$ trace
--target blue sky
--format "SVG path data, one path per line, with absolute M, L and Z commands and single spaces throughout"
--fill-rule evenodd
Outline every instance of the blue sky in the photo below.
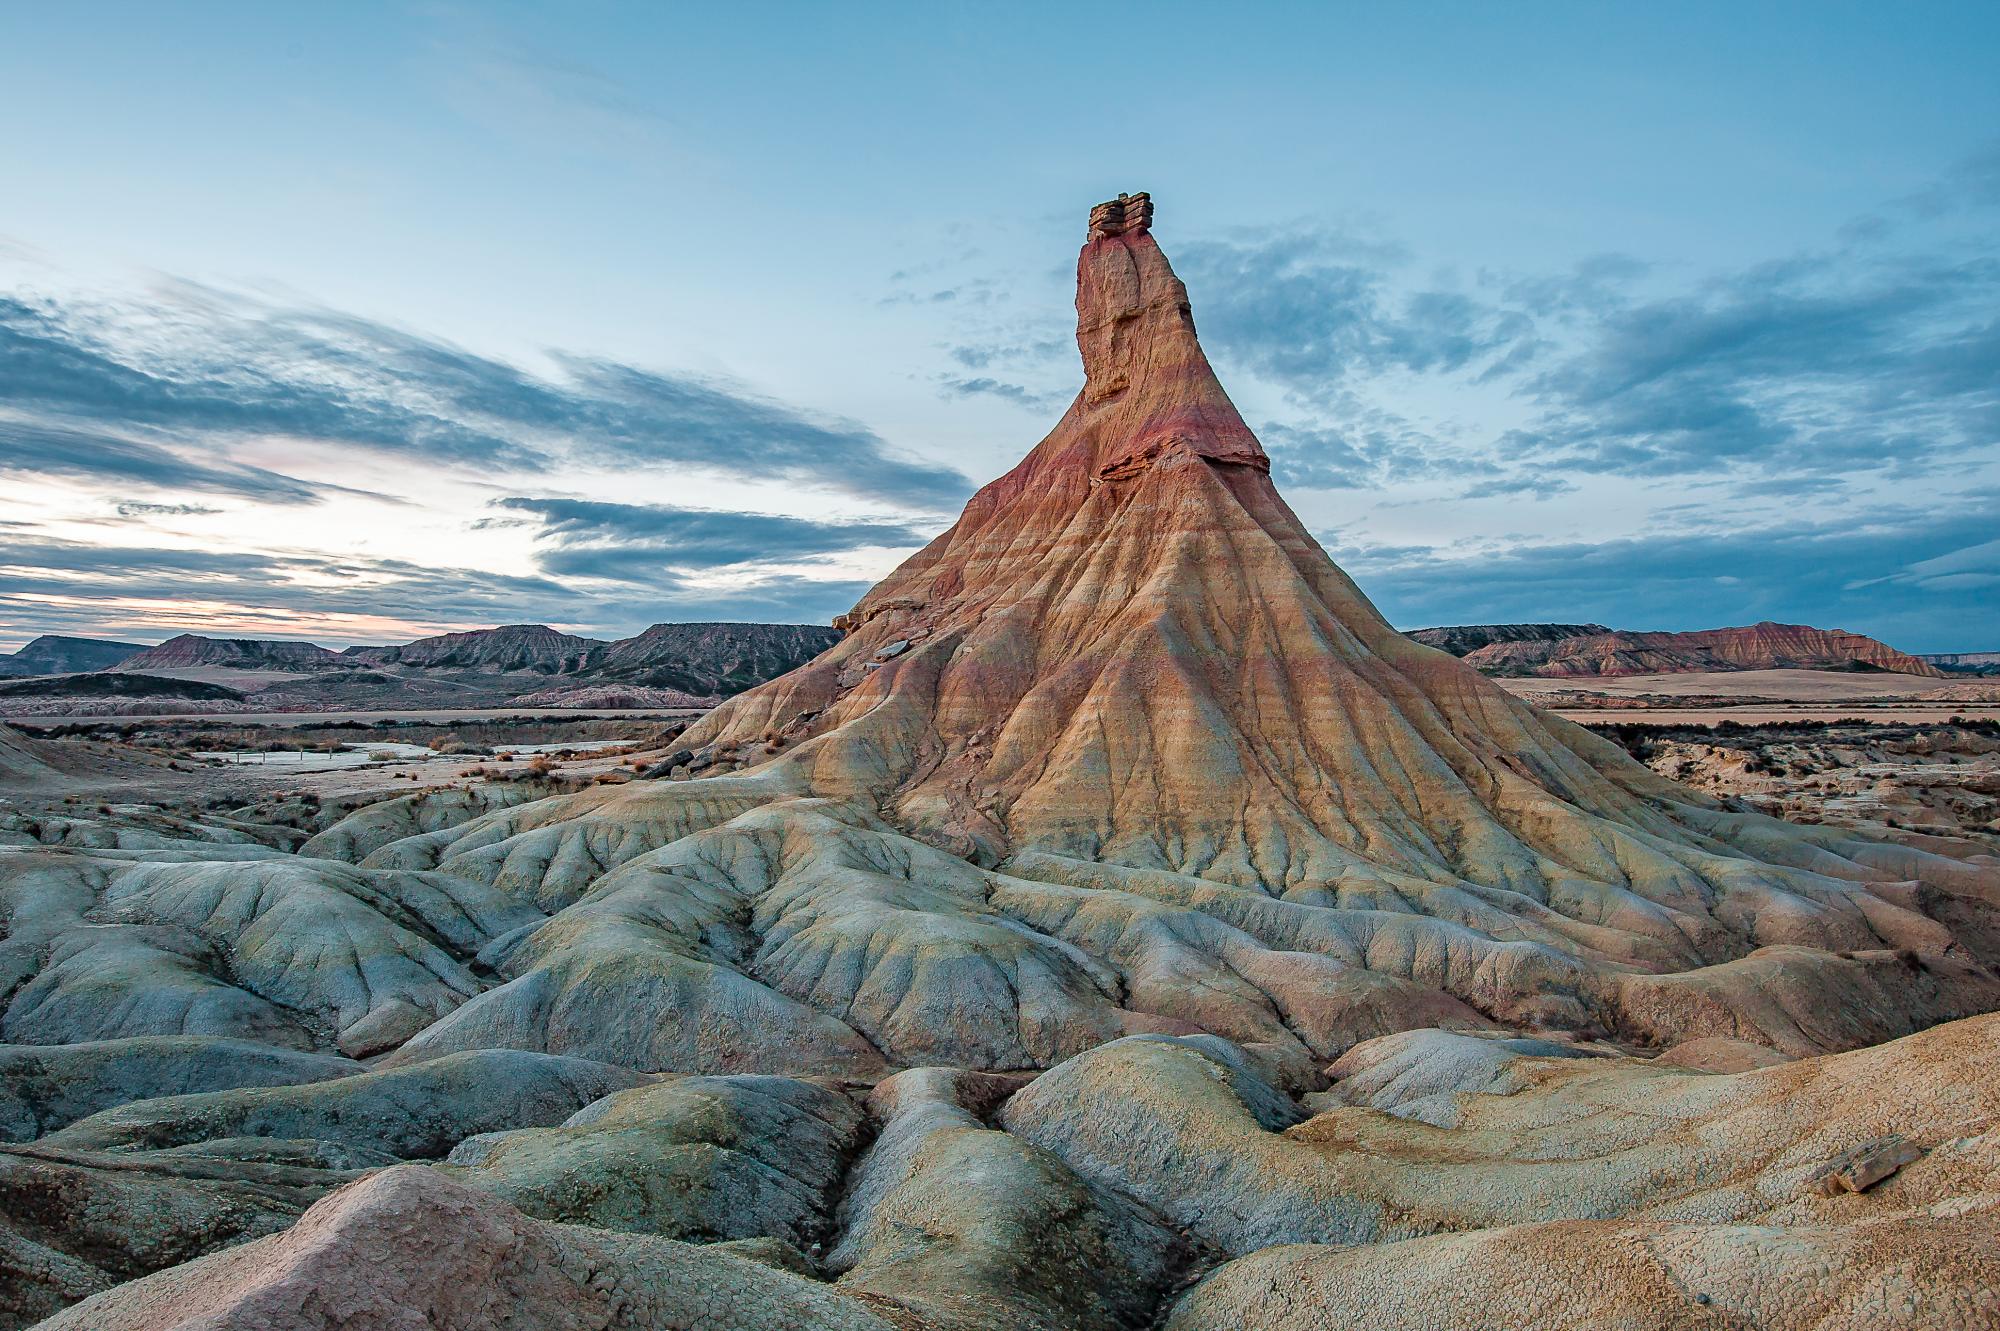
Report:
M 1988 4 L 1243 6 L 117 5 L 0 8 L 0 352 L 0 647 L 52 630 L 152 640 L 193 628 L 353 643 L 522 619 L 611 636 L 666 618 L 827 619 L 1044 434 L 1081 378 L 1070 337 L 1070 271 L 1088 205 L 1120 190 L 1149 189 L 1207 346 L 1300 513 L 1396 624 L 1590 618 L 1632 628 L 1692 628 L 1776 618 L 1872 632 L 1912 651 L 2000 648 L 2000 9 Z

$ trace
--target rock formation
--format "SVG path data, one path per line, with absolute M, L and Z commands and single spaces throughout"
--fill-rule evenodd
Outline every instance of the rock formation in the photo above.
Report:
M 696 696 L 729 695 L 762 683 L 808 661 L 839 639 L 837 631 L 820 626 L 719 623 L 656 624 L 637 636 L 613 643 L 592 659 L 584 675 L 590 682 L 618 683 L 676 690 Z
M 652 710 L 706 709 L 721 700 L 714 696 L 697 696 L 674 689 L 639 685 L 588 683 L 580 682 L 521 694 L 507 700 L 509 707 L 530 708 L 557 707 L 580 710 L 619 709 Z
M 42 634 L 11 654 L 0 654 L 0 677 L 47 675 L 106 670 L 147 649 L 140 645 L 109 641 Z
M 336 654 L 315 644 L 183 635 L 151 649 L 133 648 L 119 664 L 90 673 L 0 683 L 0 716 L 73 716 L 510 707 L 582 709 L 703 707 L 791 670 L 839 640 L 838 630 L 816 625 L 709 623 L 660 624 L 615 643 L 566 634 L 544 625 L 513 625 L 440 635 L 397 646 L 355 646 Z M 29 663 L 55 660 L 46 651 Z M 2 677 L 13 658 L 0 658 Z
M 1417 630 L 1410 636 L 1463 657 L 1468 664 L 1488 674 L 1572 677 L 1793 668 L 1836 669 L 1862 667 L 1932 678 L 1944 677 L 1936 665 L 1861 634 L 1765 621 L 1752 626 L 1674 633 L 1612 631 L 1596 625 L 1515 625 Z
M 57 773 L 50 761 L 51 756 L 44 745 L 25 736 L 8 726 L 0 725 L 0 786 L 32 785 L 56 779 Z
M 1939 669 L 1947 675 L 1987 675 L 2000 674 L 2000 652 L 1975 652 L 1922 654 L 1919 659 Z
M 118 669 L 141 673 L 157 670 L 214 667 L 243 670 L 313 671 L 342 669 L 352 664 L 337 653 L 310 643 L 246 639 L 216 639 L 193 634 L 182 634 L 120 662 Z
M 368 664 L 397 664 L 419 668 L 479 670 L 499 673 L 522 671 L 544 674 L 568 673 L 581 669 L 605 642 L 564 633 L 544 625 L 508 625 L 495 628 L 447 634 L 421 639 L 399 647 L 349 648 L 343 655 Z
M 1966 1326 L 1993 1311 L 2000 1081 L 1999 863 L 1777 821 L 1693 792 L 1389 626 L 1293 516 L 1198 344 L 1186 292 L 1151 235 L 1151 200 L 1135 194 L 1094 209 L 1077 276 L 1084 387 L 1048 438 L 842 619 L 843 636 L 806 665 L 727 701 L 679 738 L 652 778 L 532 800 L 420 791 L 328 819 L 305 844 L 251 821 L 43 820 L 0 853 L 6 1039 L 76 1047 L 89 1086 L 58 1108 L 14 1114 L 34 1140 L 0 1148 L 0 1267 L 20 1291 L 0 1326 L 92 1294 L 52 1327 L 608 1326 L 1035 1328 L 1602 1325 Z M 168 1039 L 259 1044 L 241 1079 L 162 1079 L 157 1050 Z
M 0 683 L 0 700 L 63 698 L 87 699 L 128 698 L 133 699 L 170 698 L 205 702 L 222 701 L 242 701 L 246 695 L 237 690 L 196 680 L 166 677 L 112 670 Z
M 1496 643 L 1556 641 L 1569 638 L 1610 634 L 1612 630 L 1601 624 L 1517 623 L 1513 624 L 1444 626 L 1407 631 L 1406 635 L 1413 640 L 1460 657 Z

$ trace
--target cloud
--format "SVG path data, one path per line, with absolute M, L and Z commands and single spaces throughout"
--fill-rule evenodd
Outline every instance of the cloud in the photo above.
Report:
M 433 632 L 513 622 L 552 622 L 602 636 L 627 636 L 655 622 L 678 620 L 739 620 L 822 623 L 850 607 L 867 586 L 849 579 L 816 580 L 791 574 L 754 575 L 722 585 L 683 586 L 669 573 L 658 585 L 587 596 L 553 577 L 507 575 L 400 560 L 338 557 L 307 551 L 209 551 L 102 545 L 0 532 L 0 625 L 11 640 L 48 632 L 152 640 L 185 631 L 313 639 L 326 643 L 399 641 Z
M 1547 500 L 1561 494 L 1574 492 L 1578 487 L 1573 483 L 1560 477 L 1526 474 L 1519 474 L 1482 481 L 1461 491 L 1457 498 L 1468 500 L 1501 497 L 1525 497 L 1540 501 Z
M 495 507 L 531 515 L 539 524 L 537 565 L 552 575 L 613 579 L 647 584 L 677 581 L 684 573 L 754 564 L 779 565 L 866 548 L 915 548 L 928 540 L 922 532 L 902 523 L 818 521 L 778 515 L 611 503 L 563 498 L 508 497 L 494 501 Z
M 225 510 L 194 504 L 168 504 L 133 502 L 124 502 L 117 505 L 116 511 L 120 517 L 131 518 L 195 516 L 215 515 Z
M 1537 420 L 1501 441 L 1508 451 L 1578 472 L 1671 476 L 1720 472 L 1821 475 L 1881 471 L 1918 475 L 2000 440 L 2000 326 L 1991 315 L 2000 298 L 2000 263 L 1989 257 L 1940 255 L 1868 263 L 1822 256 L 1763 266 L 1723 278 L 1694 293 L 1627 305 L 1606 313 L 1577 346 L 1524 384 L 1522 391 L 1544 409 Z
M 260 468 L 227 464 L 218 466 L 199 463 L 159 445 L 125 438 L 101 429 L 79 428 L 22 419 L 10 413 L 0 413 L 0 474 L 54 476 L 119 484 L 135 484 L 165 490 L 186 490 L 238 496 L 276 504 L 307 504 L 319 501 L 319 492 L 308 483 Z M 0 397 L 7 391 L 6 372 L 0 368 Z
M 1460 546 L 1408 546 L 1389 549 L 1330 545 L 1331 552 L 1393 622 L 1406 628 L 1432 624 L 1590 620 L 1630 629 L 1689 629 L 1753 623 L 1767 618 L 1868 632 L 1908 651 L 1987 650 L 2000 590 L 2000 543 L 1993 540 L 1990 508 L 1962 504 L 1943 511 L 1885 508 L 1867 520 L 1794 521 L 1759 530 L 1713 529 L 1650 532 L 1607 542 L 1475 542 Z
M 546 473 L 568 466 L 681 465 L 739 474 L 747 463 L 768 474 L 877 502 L 930 511 L 952 508 L 970 491 L 968 479 L 949 467 L 901 456 L 864 426 L 814 415 L 719 381 L 656 371 L 601 358 L 551 353 L 561 377 L 545 378 L 433 339 L 334 311 L 287 309 L 183 284 L 157 302 L 109 306 L 0 297 L 0 395 L 11 415 L 0 427 L 23 443 L 8 455 L 15 471 L 41 470 L 235 494 L 276 502 L 307 502 L 313 491 L 301 482 L 248 468 L 191 462 L 179 452 L 199 447 L 209 458 L 233 441 L 274 436 L 358 447 L 468 470 Z
M 1903 208 L 1919 218 L 1932 219 L 1967 210 L 2000 207 L 2000 138 L 1987 143 L 1960 160 L 1933 185 L 1900 201 Z
M 1972 592 L 1991 593 L 2000 590 L 2000 538 L 1949 551 L 1943 554 L 1911 562 L 1895 572 L 1880 578 L 1856 581 L 1848 585 L 1848 591 L 1887 584 L 1924 592 Z
M 401 560 L 346 558 L 302 551 L 194 550 L 94 544 L 42 537 L 0 538 L 0 623 L 20 634 L 82 628 L 195 629 L 225 606 L 235 616 L 261 617 L 274 625 L 368 619 L 428 624 L 515 622 L 522 607 L 535 607 L 537 616 L 563 618 L 562 609 L 575 603 L 569 589 L 547 578 L 500 575 L 475 570 L 431 568 Z
M 505 135 L 532 150 L 607 157 L 630 169 L 689 162 L 692 137 L 612 75 L 586 61 L 506 40 L 474 12 L 439 9 L 431 15 L 439 30 L 429 48 L 431 83 L 446 105 L 480 128 Z
M 1545 274 L 1518 274 L 1491 279 L 1500 292 L 1498 299 L 1538 319 L 1583 320 L 1623 305 L 1631 285 L 1653 273 L 1654 266 L 1634 256 L 1608 251 L 1583 258 L 1564 271 Z
M 1177 246 L 1176 263 L 1192 288 L 1203 344 L 1225 369 L 1278 387 L 1293 410 L 1288 437 L 1264 427 L 1280 481 L 1322 488 L 1378 488 L 1467 471 L 1485 475 L 1464 497 L 1559 492 L 1592 475 L 1723 478 L 1776 495 L 1795 477 L 1797 496 L 1860 475 L 1936 475 L 2000 444 L 2000 260 L 1989 240 L 1937 230 L 1905 235 L 1897 247 L 1806 252 L 1660 291 L 1664 276 L 1636 257 L 1604 253 L 1547 274 L 1482 275 L 1463 291 L 1444 281 L 1412 279 L 1408 255 L 1321 227 L 1299 226 Z M 1936 212 L 2000 203 L 2000 144 L 1960 165 L 1936 190 Z M 997 374 L 1015 365 L 1004 346 L 956 349 L 960 362 Z M 1419 422 L 1402 402 L 1449 403 L 1478 425 Z
M 1395 413 L 1369 404 L 1356 395 L 1343 393 L 1331 398 L 1328 415 L 1338 422 L 1310 428 L 1279 422 L 1266 422 L 1257 432 L 1272 460 L 1272 474 L 1280 486 L 1316 489 L 1384 489 L 1404 482 L 1499 473 L 1499 467 L 1482 459 L 1467 458 L 1426 430 Z
M 936 377 L 943 395 L 949 397 L 993 396 L 1031 410 L 1043 410 L 1060 402 L 1058 395 L 1032 390 L 1022 385 L 983 376 L 966 377 L 942 374 Z
M 981 371 L 998 366 L 1040 366 L 1059 361 L 1072 362 L 1077 355 L 1074 340 L 1065 336 L 1039 336 L 1016 333 L 992 337 L 983 341 L 967 341 L 946 345 L 945 352 L 954 362 L 967 369 Z M 1075 373 L 1080 377 L 1080 366 Z
M 1220 358 L 1287 386 L 1302 400 L 1318 402 L 1353 378 L 1393 371 L 1435 375 L 1481 368 L 1531 342 L 1534 323 L 1522 312 L 1493 305 L 1466 293 L 1431 288 L 1403 289 L 1392 280 L 1394 264 L 1380 247 L 1368 247 L 1341 233 L 1310 229 L 1265 232 L 1251 239 L 1197 242 L 1181 249 L 1175 264 L 1199 298 L 1194 311 L 1204 345 Z

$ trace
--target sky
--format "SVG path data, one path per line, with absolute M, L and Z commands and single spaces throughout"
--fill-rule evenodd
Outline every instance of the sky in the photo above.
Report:
M 352 644 L 524 621 L 610 638 L 665 620 L 827 621 L 932 535 L 1051 428 L 1082 379 L 1072 335 L 1074 258 L 1089 205 L 1122 191 L 1152 192 L 1156 235 L 1189 287 L 1201 339 L 1304 521 L 1397 626 L 1549 620 L 1679 630 L 1777 620 L 1864 631 L 1911 651 L 2000 650 L 2000 6 L 1981 4 L 1317 5 L 112 4 L 0 5 L 0 452 L 0 650 L 47 632 L 153 642 L 183 631 Z

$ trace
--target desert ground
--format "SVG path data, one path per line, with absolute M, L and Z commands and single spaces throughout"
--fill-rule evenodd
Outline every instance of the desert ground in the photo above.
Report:
M 349 710 L 321 712 L 174 713 L 151 719 L 163 723 L 210 722 L 232 726 L 293 727 L 338 724 L 365 727 L 411 723 L 451 726 L 472 723 L 527 723 L 539 718 L 583 717 L 634 720 L 657 719 L 687 719 L 703 714 L 700 708 L 587 708 L 569 714 L 551 707 L 515 708 Z M 81 712 L 6 718 L 6 723 L 25 732 L 42 733 L 66 727 L 118 722 L 99 713 Z
M 1956 717 L 1989 719 L 2000 717 L 2000 684 L 1981 680 L 1927 678 L 1884 672 L 1849 673 L 1829 670 L 1780 669 L 1615 676 L 1589 679 L 1501 678 L 1495 681 L 1513 694 L 1582 724 L 1592 724 L 1616 713 L 1620 719 L 1670 726 L 1711 725 L 1727 719 L 1742 724 L 1765 724 L 1785 721 L 1849 719 L 1897 724 L 1946 723 Z

